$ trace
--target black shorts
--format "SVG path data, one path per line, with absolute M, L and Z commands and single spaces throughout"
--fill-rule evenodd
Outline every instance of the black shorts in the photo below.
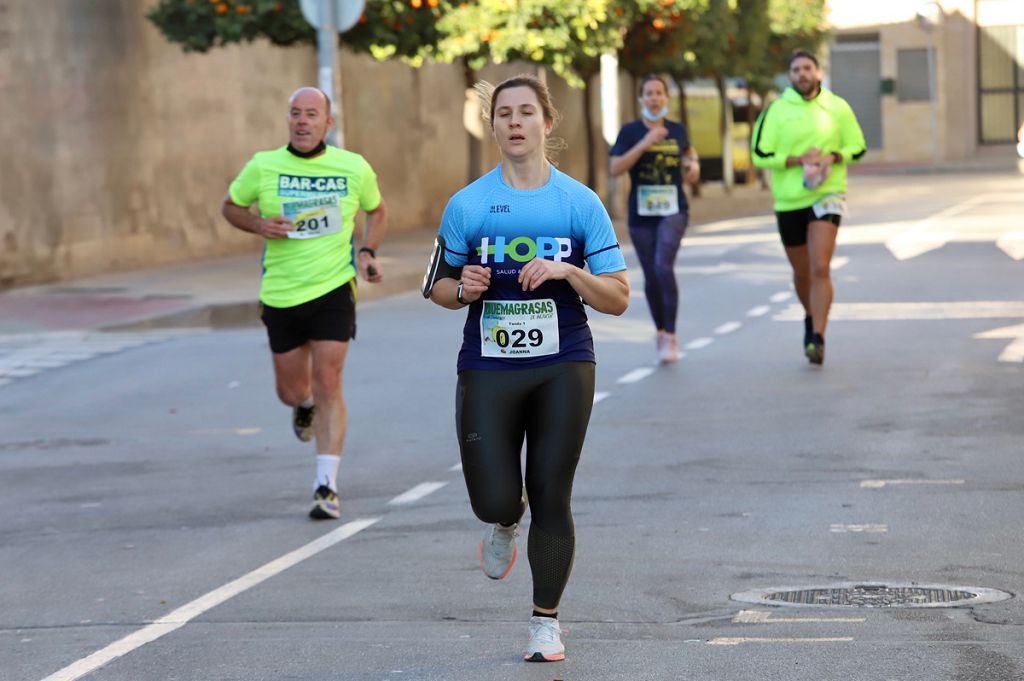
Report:
M 278 308 L 263 304 L 261 318 L 267 329 L 270 346 L 273 353 L 285 353 L 301 346 L 311 340 L 333 340 L 347 342 L 356 336 L 355 293 L 355 279 L 317 298 L 292 307 Z
M 779 233 L 784 246 L 789 247 L 803 246 L 807 243 L 808 229 L 809 224 L 814 221 L 824 221 L 832 223 L 837 227 L 840 225 L 841 215 L 828 213 L 819 219 L 815 214 L 812 206 L 807 208 L 790 211 L 777 211 L 776 214 Z

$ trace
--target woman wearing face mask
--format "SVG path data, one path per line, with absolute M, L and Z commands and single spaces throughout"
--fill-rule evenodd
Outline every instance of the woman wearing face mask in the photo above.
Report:
M 625 124 L 610 152 L 610 172 L 614 177 L 629 172 L 631 182 L 628 219 L 629 232 L 644 274 L 646 298 L 657 330 L 657 360 L 662 363 L 676 362 L 680 358 L 676 330 L 678 290 L 673 266 L 688 222 L 688 205 L 682 182 L 695 183 L 699 180 L 700 167 L 695 149 L 691 146 L 685 124 L 668 121 L 668 90 L 666 82 L 660 76 L 648 75 L 640 85 L 642 119 Z

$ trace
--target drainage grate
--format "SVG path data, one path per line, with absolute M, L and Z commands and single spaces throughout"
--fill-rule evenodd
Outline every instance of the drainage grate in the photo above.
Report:
M 780 588 L 751 591 L 732 595 L 732 600 L 767 605 L 815 607 L 898 608 L 951 607 L 995 602 L 1011 598 L 1010 594 L 995 589 L 959 586 L 872 583 L 854 583 L 821 587 L 799 588 Z

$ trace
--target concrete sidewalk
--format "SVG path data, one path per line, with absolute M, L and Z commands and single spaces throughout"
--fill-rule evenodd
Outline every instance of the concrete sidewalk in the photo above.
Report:
M 117 331 L 180 327 L 206 327 L 221 328 L 258 325 L 258 292 L 261 266 L 259 249 L 251 253 L 227 258 L 97 275 L 49 284 L 14 289 L 0 293 L 0 335 L 92 330 Z M 360 282 L 359 299 L 364 302 L 418 289 L 425 270 L 436 233 L 436 225 L 423 229 L 389 234 L 379 252 L 385 281 L 378 284 Z M 771 205 L 770 193 L 755 186 L 738 187 L 728 196 L 718 184 L 703 187 L 702 196 L 691 200 L 691 232 L 699 234 L 701 225 L 736 217 L 770 214 Z M 617 219 L 616 226 L 622 245 L 630 243 L 623 219 Z

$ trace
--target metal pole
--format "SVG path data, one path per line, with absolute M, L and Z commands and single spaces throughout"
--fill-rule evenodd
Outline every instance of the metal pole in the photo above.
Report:
M 928 49 L 927 58 L 929 85 L 930 115 L 930 119 L 932 142 L 932 148 L 933 164 L 938 164 L 939 160 L 939 146 L 937 112 L 938 107 L 934 41 L 934 28 L 927 29 L 928 41 Z
M 614 144 L 620 128 L 618 74 L 618 59 L 614 53 L 605 53 L 600 58 L 600 91 L 602 126 L 602 136 L 609 148 Z M 610 214 L 614 219 L 616 211 L 615 199 L 618 187 L 618 178 L 612 177 L 609 171 L 607 186 L 606 205 Z
M 330 98 L 332 105 L 332 111 L 336 118 L 337 122 L 336 126 L 327 132 L 326 143 L 336 146 L 343 147 L 344 143 L 341 120 L 341 103 L 335 92 L 339 92 L 335 85 L 335 68 L 337 56 L 337 24 L 335 14 L 335 4 L 333 0 L 319 0 L 319 14 L 320 20 L 317 35 L 319 88 Z

